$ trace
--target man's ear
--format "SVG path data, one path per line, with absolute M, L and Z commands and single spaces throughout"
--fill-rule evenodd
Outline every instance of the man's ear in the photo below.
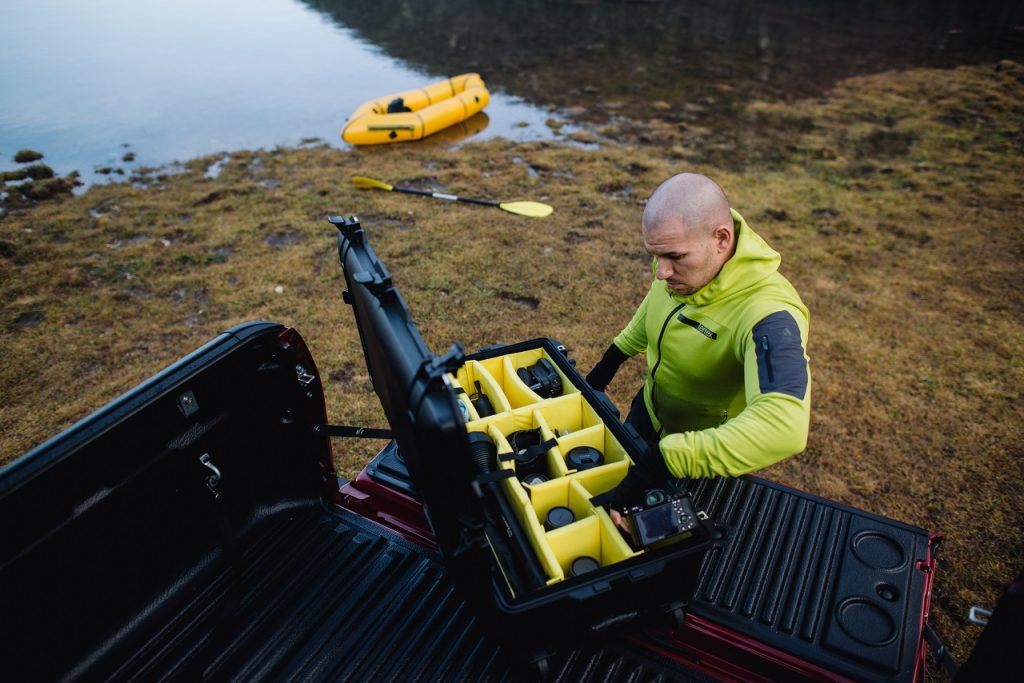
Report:
M 713 230 L 712 235 L 716 246 L 716 250 L 720 253 L 731 251 L 734 241 L 734 231 L 731 226 L 720 225 Z

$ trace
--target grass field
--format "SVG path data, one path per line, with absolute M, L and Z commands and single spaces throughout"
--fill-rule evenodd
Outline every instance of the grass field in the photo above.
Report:
M 438 353 L 460 340 L 467 349 L 547 335 L 565 342 L 585 372 L 629 318 L 649 285 L 648 261 L 639 238 L 639 219 L 645 199 L 660 181 L 681 170 L 703 171 L 723 185 L 736 209 L 784 256 L 782 268 L 811 309 L 812 424 L 808 450 L 762 473 L 771 479 L 944 534 L 931 621 L 962 660 L 979 632 L 964 617 L 972 604 L 991 605 L 1024 559 L 1024 446 L 1021 413 L 1024 289 L 1020 282 L 1024 239 L 1024 66 L 1007 62 L 945 71 L 894 72 L 844 81 L 823 98 L 783 104 L 750 104 L 742 132 L 724 144 L 711 133 L 656 118 L 617 124 L 558 143 L 477 142 L 453 149 L 443 141 L 346 151 L 320 146 L 231 154 L 216 178 L 205 177 L 214 157 L 187 162 L 183 173 L 144 172 L 128 183 L 94 187 L 82 196 L 30 203 L 9 185 L 0 226 L 0 393 L 0 461 L 6 463 L 237 322 L 266 318 L 297 327 L 313 351 L 326 387 L 329 417 L 335 423 L 384 427 L 383 416 L 370 385 L 350 311 L 341 301 L 342 280 L 329 214 L 357 214 L 398 284 L 428 344 Z M 556 208 L 548 219 L 530 219 L 495 210 L 351 187 L 353 174 L 469 196 L 544 201 Z M 341 476 L 351 477 L 375 454 L 372 441 L 338 442 L 335 461 Z M 623 409 L 645 373 L 635 359 L 622 368 L 610 392 Z

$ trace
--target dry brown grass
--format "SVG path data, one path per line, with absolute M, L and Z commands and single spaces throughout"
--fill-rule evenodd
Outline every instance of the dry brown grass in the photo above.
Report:
M 658 145 L 608 143 L 595 150 L 563 144 L 484 142 L 453 150 L 438 142 L 348 151 L 314 148 L 233 154 L 217 180 L 202 175 L 212 158 L 190 162 L 188 172 L 150 181 L 147 188 L 125 185 L 95 187 L 83 196 L 13 211 L 0 220 L 0 316 L 5 349 L 0 360 L 0 463 L 12 459 L 236 322 L 263 318 L 294 325 L 306 338 L 326 384 L 330 418 L 336 423 L 383 426 L 349 311 L 340 301 L 342 281 L 327 213 L 357 213 L 400 287 L 428 344 L 439 352 L 458 339 L 468 348 L 550 335 L 569 345 L 583 370 L 592 365 L 646 291 L 648 270 L 637 229 L 643 200 L 662 179 L 685 168 L 708 173 L 724 186 L 738 210 L 784 255 L 783 268 L 812 310 L 813 423 L 808 451 L 764 473 L 775 480 L 945 534 L 932 619 L 961 659 L 978 633 L 963 618 L 970 604 L 992 605 L 1001 587 L 1021 567 L 1024 457 L 1020 412 L 1024 302 L 1021 289 L 1024 68 L 1007 63 L 940 72 L 923 70 L 850 79 L 819 101 L 751 106 L 741 145 L 764 152 L 748 163 L 717 163 L 691 131 L 654 120 L 607 132 L 635 144 L 637 128 L 655 132 Z M 350 187 L 352 174 L 483 198 L 545 200 L 557 211 L 542 221 L 494 210 Z M 335 454 L 340 474 L 351 478 L 375 452 L 372 442 L 339 442 Z M 632 360 L 615 381 L 612 397 L 624 408 L 645 369 Z

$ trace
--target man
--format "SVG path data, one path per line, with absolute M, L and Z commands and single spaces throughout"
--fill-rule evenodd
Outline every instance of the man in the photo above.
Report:
M 808 312 L 792 285 L 777 271 L 782 257 L 765 243 L 730 206 L 724 192 L 713 180 L 699 174 L 683 173 L 663 182 L 648 200 L 642 219 L 644 247 L 653 257 L 654 282 L 634 316 L 585 379 L 593 388 L 604 391 L 622 362 L 641 351 L 647 354 L 648 376 L 626 419 L 650 445 L 650 451 L 636 462 L 620 485 L 594 502 L 620 507 L 639 502 L 645 490 L 661 487 L 669 478 L 735 476 L 758 470 L 805 449 L 810 409 L 810 379 L 807 354 Z

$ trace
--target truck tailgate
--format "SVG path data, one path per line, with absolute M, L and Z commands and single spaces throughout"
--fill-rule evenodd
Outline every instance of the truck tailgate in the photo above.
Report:
M 932 579 L 934 536 L 924 530 L 754 477 L 706 480 L 694 485 L 695 497 L 712 518 L 729 528 L 729 541 L 707 555 L 691 607 L 692 613 L 726 626 L 758 643 L 779 649 L 836 674 L 856 680 L 911 681 L 917 677 L 923 652 L 922 628 Z

